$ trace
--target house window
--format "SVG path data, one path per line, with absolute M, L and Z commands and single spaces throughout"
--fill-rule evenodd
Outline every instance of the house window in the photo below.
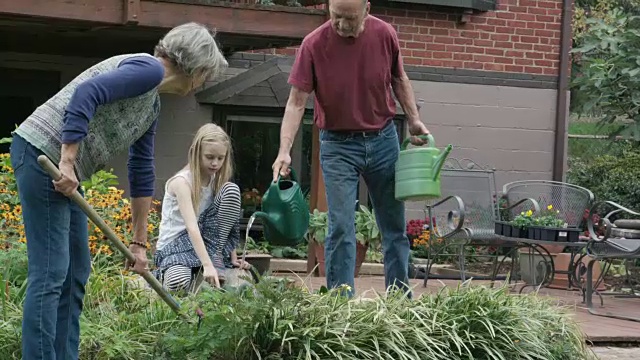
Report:
M 246 218 L 254 211 L 260 208 L 252 199 L 251 192 L 255 192 L 262 197 L 272 181 L 272 165 L 278 154 L 280 139 L 281 117 L 246 116 L 238 115 L 226 115 L 226 130 L 231 137 L 233 145 L 235 172 L 235 181 L 243 193 L 243 214 Z M 311 116 L 305 116 L 301 127 L 294 142 L 291 154 L 293 169 L 305 195 L 310 192 L 311 182 L 312 128 L 313 121 Z

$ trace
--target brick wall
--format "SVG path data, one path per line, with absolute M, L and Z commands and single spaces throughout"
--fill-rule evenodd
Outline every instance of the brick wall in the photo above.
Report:
M 498 11 L 476 13 L 468 16 L 466 23 L 460 23 L 460 12 L 437 10 L 422 5 L 406 4 L 402 8 L 383 8 L 372 6 L 371 13 L 395 26 L 401 43 L 405 64 L 438 67 L 471 69 L 493 71 L 551 75 L 557 75 L 559 64 L 562 0 L 539 1 L 535 0 L 498 0 Z M 261 50 L 271 54 L 295 55 L 295 48 Z

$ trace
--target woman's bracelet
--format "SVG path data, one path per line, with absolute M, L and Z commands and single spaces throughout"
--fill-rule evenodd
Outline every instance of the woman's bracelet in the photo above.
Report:
M 143 242 L 132 241 L 131 240 L 130 245 L 136 245 L 142 247 L 146 249 L 146 244 L 142 243 Z

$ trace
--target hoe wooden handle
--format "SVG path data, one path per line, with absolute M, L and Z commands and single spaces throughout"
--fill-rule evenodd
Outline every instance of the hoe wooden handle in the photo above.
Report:
M 123 254 L 131 264 L 135 263 L 136 259 L 132 252 L 126 247 L 115 233 L 105 222 L 86 200 L 82 196 L 76 189 L 69 197 L 72 200 L 79 206 L 88 217 L 107 237 L 115 248 Z M 164 289 L 158 280 L 147 270 L 141 275 L 158 294 L 171 308 L 176 313 L 181 314 L 179 303 Z M 44 155 L 40 155 L 37 160 L 41 167 L 47 171 L 54 180 L 60 179 L 62 175 L 58 168 Z

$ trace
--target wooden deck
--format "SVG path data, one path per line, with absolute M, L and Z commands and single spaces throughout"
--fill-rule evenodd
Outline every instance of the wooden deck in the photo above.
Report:
M 557 299 L 560 305 L 572 307 L 577 321 L 581 326 L 589 341 L 594 344 L 612 344 L 616 343 L 635 344 L 640 344 L 640 322 L 636 322 L 597 316 L 589 313 L 579 291 L 568 291 L 544 288 L 538 292 L 543 296 L 551 296 Z M 600 299 L 595 295 L 593 299 L 599 312 L 609 312 L 615 314 L 640 317 L 640 299 L 627 299 L 604 295 L 604 307 L 600 307 Z M 356 293 L 360 296 L 370 297 L 375 292 L 384 292 L 384 277 L 375 276 L 355 278 Z M 415 297 L 428 292 L 435 292 L 443 286 L 457 286 L 459 281 L 448 280 L 444 281 L 436 280 L 429 280 L 427 288 L 422 287 L 422 280 L 411 280 Z M 308 277 L 280 273 L 279 276 L 295 279 L 299 282 L 303 281 L 308 288 L 315 290 L 326 284 L 325 277 Z M 476 281 L 475 284 L 488 284 L 488 281 Z M 516 293 L 521 287 L 516 284 L 513 292 Z M 528 287 L 525 292 L 533 291 L 532 287 Z

